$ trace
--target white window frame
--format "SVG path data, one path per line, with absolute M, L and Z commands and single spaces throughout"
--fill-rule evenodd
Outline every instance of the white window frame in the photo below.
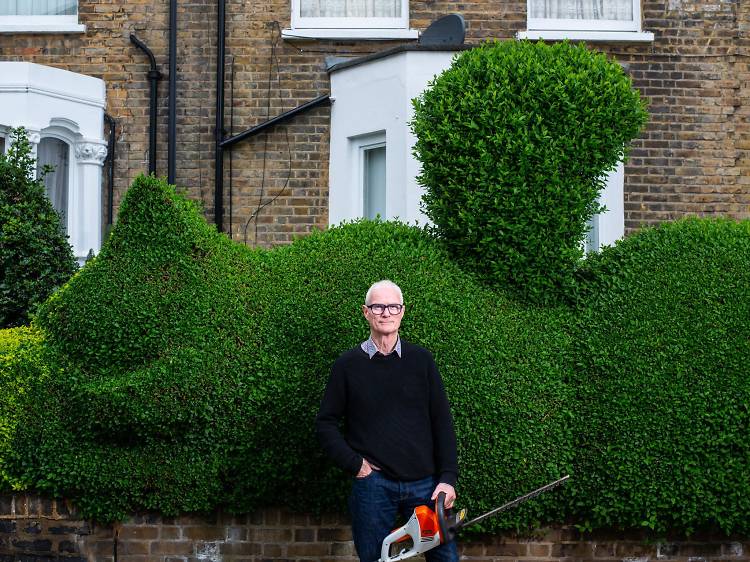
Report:
M 586 31 L 614 31 L 637 32 L 641 31 L 641 7 L 640 0 L 632 0 L 632 7 L 633 19 L 628 21 L 624 20 L 569 19 L 557 18 L 536 18 L 528 17 L 527 24 L 529 30 L 563 30 Z M 529 2 L 532 0 L 527 0 L 527 13 L 531 13 Z
M 73 203 L 74 194 L 73 189 L 77 182 L 77 161 L 74 148 L 77 141 L 75 133 L 77 127 L 73 122 L 66 123 L 61 119 L 57 119 L 56 124 L 46 128 L 40 132 L 39 141 L 49 137 L 63 142 L 67 147 L 68 155 L 67 202 L 67 207 L 64 213 L 65 228 L 66 234 L 73 229 L 80 213 Z
M 633 18 L 629 20 L 608 20 L 553 18 L 535 18 L 527 16 L 527 30 L 517 32 L 517 38 L 522 39 L 565 40 L 563 39 L 590 41 L 615 42 L 653 42 L 654 34 L 650 32 L 643 32 L 641 22 L 642 18 L 641 5 L 641 0 L 632 0 L 632 8 Z M 531 13 L 530 0 L 527 0 L 527 14 Z
M 385 207 L 381 215 L 381 219 L 387 219 L 388 192 L 387 179 L 387 167 L 388 153 L 385 132 L 375 135 L 369 136 L 362 140 L 355 140 L 356 145 L 359 153 L 359 179 L 358 183 L 361 202 L 360 208 L 362 217 L 365 217 L 365 209 L 366 157 L 366 152 L 373 149 L 382 148 L 386 148 L 386 174 L 385 172 L 386 182 L 384 196 L 384 200 Z M 366 143 L 367 139 L 374 140 L 374 142 Z
M 292 27 L 296 29 L 313 28 L 325 28 L 348 29 L 358 28 L 369 29 L 408 29 L 409 9 L 409 4 L 408 0 L 401 0 L 401 12 L 400 16 L 391 18 L 381 17 L 305 17 L 301 16 L 301 0 L 292 0 Z
M 401 15 L 392 18 L 378 17 L 301 17 L 301 0 L 291 0 L 291 28 L 282 30 L 282 37 L 286 39 L 305 39 L 309 38 L 332 39 L 417 39 L 419 35 L 417 30 L 409 30 L 409 0 L 401 0 Z
M 351 167 L 351 185 L 356 186 L 351 199 L 357 217 L 364 217 L 365 207 L 364 193 L 365 171 L 365 151 L 373 148 L 386 147 L 386 177 L 387 179 L 388 159 L 388 151 L 387 146 L 386 131 L 383 130 L 365 134 L 349 137 L 349 161 L 357 164 Z M 386 182 L 386 215 L 388 206 L 388 187 Z M 387 216 L 380 216 L 384 220 L 388 218 Z
M 79 24 L 78 14 L 73 15 L 4 15 L 0 16 L 0 33 L 83 33 L 86 29 L 85 25 Z

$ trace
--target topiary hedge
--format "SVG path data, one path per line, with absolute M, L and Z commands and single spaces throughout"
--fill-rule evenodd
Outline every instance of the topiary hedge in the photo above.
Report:
M 569 471 L 573 480 L 562 489 L 488 522 L 481 530 L 526 529 L 540 523 L 573 522 L 584 528 L 645 527 L 659 532 L 713 529 L 746 534 L 750 517 L 746 469 L 750 454 L 747 359 L 750 355 L 750 222 L 691 220 L 646 230 L 587 260 L 577 272 L 580 299 L 575 306 L 550 308 L 518 303 L 459 269 L 436 241 L 421 229 L 397 224 L 362 221 L 312 235 L 273 251 L 253 250 L 232 243 L 204 223 L 196 208 L 157 179 L 140 177 L 123 200 L 120 219 L 103 251 L 42 307 L 33 328 L 0 333 L 0 387 L 0 444 L 0 475 L 6 485 L 63 495 L 76 501 L 85 516 L 106 521 L 146 508 L 169 514 L 210 510 L 220 505 L 241 513 L 268 504 L 305 509 L 343 508 L 348 480 L 323 458 L 313 435 L 313 419 L 333 360 L 343 350 L 366 338 L 368 329 L 358 310 L 371 281 L 389 276 L 405 290 L 404 337 L 432 349 L 446 383 L 459 439 L 459 503 L 476 515 Z
M 580 367 L 572 373 L 582 414 L 577 419 L 577 485 L 582 491 L 573 507 L 578 520 L 587 527 L 645 527 L 658 530 L 676 529 L 689 533 L 697 529 L 712 529 L 747 534 L 750 530 L 750 481 L 747 476 L 750 452 L 750 221 L 688 219 L 644 230 L 590 257 L 580 272 L 587 289 L 579 314 L 575 356 Z
M 19 326 L 28 322 L 30 314 L 58 287 L 67 281 L 78 268 L 59 216 L 46 195 L 43 181 L 36 179 L 36 162 L 31 154 L 31 148 L 24 128 L 11 131 L 12 143 L 6 154 L 0 153 L 0 327 Z
M 588 220 L 598 211 L 597 196 L 604 187 L 604 174 L 623 160 L 627 144 L 636 137 L 648 118 L 643 102 L 618 63 L 580 44 L 506 41 L 485 44 L 458 55 L 449 69 L 435 79 L 415 102 L 412 128 L 417 138 L 414 151 L 422 166 L 418 182 L 425 187 L 424 210 L 454 259 L 492 283 L 533 302 L 551 303 L 573 291 L 575 268 L 582 255 Z
M 435 241 L 419 229 L 390 223 L 359 222 L 321 232 L 274 251 L 252 250 L 234 244 L 208 226 L 194 207 L 156 178 L 137 179 L 122 204 L 119 220 L 102 252 L 40 309 L 37 324 L 45 333 L 45 369 L 60 373 L 43 381 L 25 396 L 23 422 L 16 426 L 7 460 L 17 480 L 37 489 L 73 498 L 84 515 L 107 521 L 146 507 L 168 514 L 209 510 L 220 504 L 234 511 L 247 511 L 263 503 L 285 503 L 300 508 L 342 507 L 346 486 L 341 474 L 323 458 L 313 432 L 313 421 L 331 365 L 340 352 L 367 337 L 367 326 L 359 310 L 371 282 L 387 275 L 403 286 L 408 304 L 403 336 L 432 349 L 452 395 L 456 422 L 460 429 L 462 480 L 468 491 L 465 503 L 482 510 L 559 475 L 570 467 L 569 390 L 562 380 L 570 339 L 565 333 L 567 309 L 528 310 L 487 289 L 451 263 Z M 526 525 L 554 512 L 556 504 L 549 498 L 491 523 L 495 525 Z

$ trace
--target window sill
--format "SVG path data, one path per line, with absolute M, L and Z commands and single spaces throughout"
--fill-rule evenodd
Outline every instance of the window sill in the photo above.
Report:
M 29 33 L 34 34 L 59 33 L 85 33 L 87 27 L 83 24 L 70 24 L 66 23 L 56 24 L 6 24 L 0 23 L 0 34 L 25 34 Z
M 651 32 L 632 32 L 610 31 L 583 31 L 561 30 L 529 30 L 525 31 L 519 31 L 516 35 L 517 39 L 544 40 L 557 41 L 567 39 L 574 41 L 608 42 L 629 43 L 649 43 L 654 41 L 654 34 Z
M 419 39 L 419 34 L 418 30 L 406 29 L 339 29 L 308 28 L 304 29 L 286 29 L 282 30 L 282 38 L 286 40 L 327 39 L 350 39 L 373 40 L 414 39 Z

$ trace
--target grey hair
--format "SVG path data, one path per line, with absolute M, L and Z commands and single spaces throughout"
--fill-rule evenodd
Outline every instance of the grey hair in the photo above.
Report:
M 383 288 L 389 288 L 394 289 L 397 293 L 399 298 L 400 304 L 403 304 L 403 295 L 400 287 L 393 282 L 387 279 L 378 281 L 371 286 L 368 290 L 366 294 L 365 300 L 365 304 L 367 305 L 371 304 L 371 300 L 372 292 L 378 289 Z M 382 303 L 385 304 L 390 304 L 388 303 Z

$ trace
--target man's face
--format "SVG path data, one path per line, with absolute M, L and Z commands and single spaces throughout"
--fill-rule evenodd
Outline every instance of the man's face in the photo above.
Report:
M 386 307 L 382 314 L 378 315 L 374 313 L 371 309 L 364 305 L 362 306 L 363 313 L 369 324 L 373 336 L 386 336 L 398 332 L 404 313 L 404 308 L 400 313 L 393 315 Z M 377 304 L 389 305 L 392 304 L 400 304 L 400 300 L 398 294 L 393 288 L 385 287 L 375 289 L 371 295 L 370 305 Z

